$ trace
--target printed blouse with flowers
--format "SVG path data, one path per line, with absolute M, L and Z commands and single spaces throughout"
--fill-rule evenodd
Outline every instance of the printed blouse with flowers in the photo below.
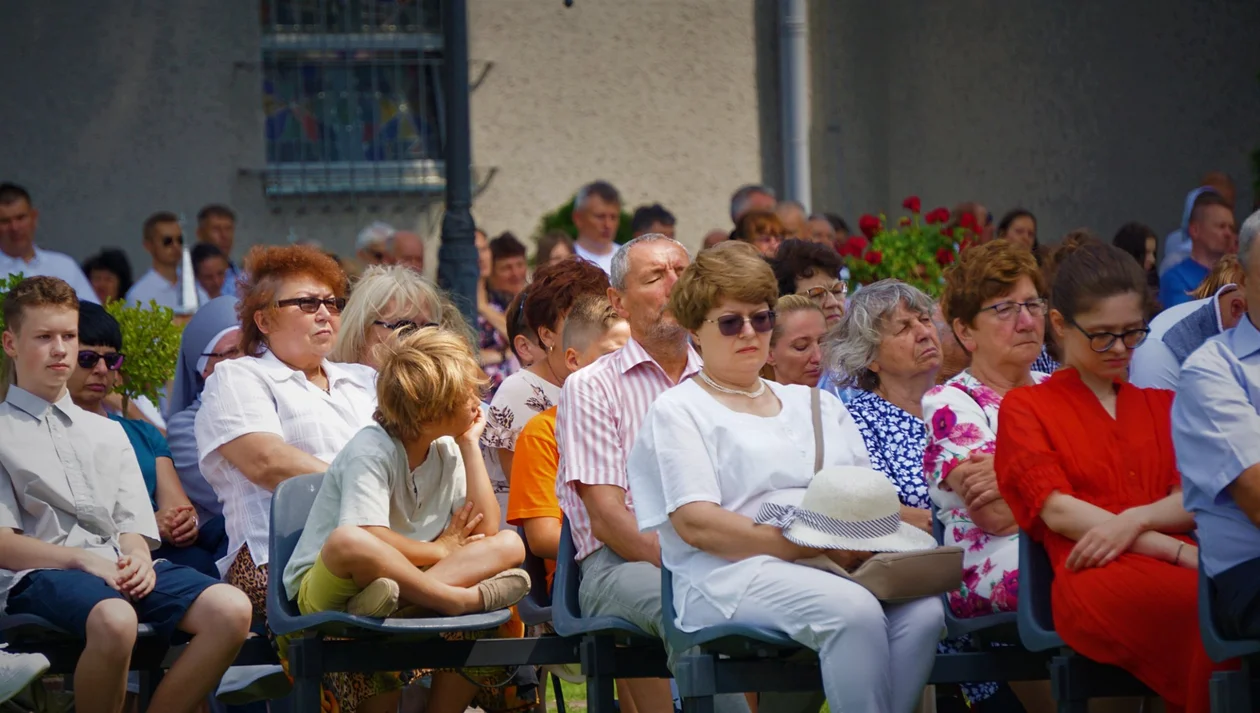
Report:
M 946 479 L 955 467 L 968 460 L 973 453 L 994 454 L 1001 395 L 975 378 L 969 371 L 964 371 L 945 383 L 930 390 L 923 398 L 923 415 L 929 432 L 923 462 L 930 495 L 944 529 L 944 544 L 962 547 L 964 552 L 963 588 L 948 595 L 951 608 L 958 617 L 969 617 L 1016 610 L 1018 590 L 1018 534 L 1002 536 L 987 533 L 972 521 L 962 497 L 951 489 Z M 1045 373 L 1032 372 L 1033 381 L 1038 384 L 1048 378 Z

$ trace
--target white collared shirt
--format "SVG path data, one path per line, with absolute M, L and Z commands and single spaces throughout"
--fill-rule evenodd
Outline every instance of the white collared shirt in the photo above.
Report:
M 181 287 L 178 280 L 174 283 L 168 282 L 164 277 L 151 268 L 140 279 L 136 281 L 126 295 L 126 300 L 145 306 L 154 301 L 160 306 L 175 310 L 180 309 Z M 197 284 L 198 304 L 205 304 L 210 300 L 209 295 Z
M 41 250 L 36 246 L 34 258 L 29 262 L 0 252 L 0 275 L 6 277 L 20 272 L 24 277 L 45 276 L 56 277 L 68 283 L 75 291 L 79 300 L 97 303 L 98 299 L 90 282 L 80 266 L 69 256 L 58 252 Z
M 272 433 L 282 438 L 285 443 L 329 464 L 360 429 L 371 424 L 376 405 L 375 370 L 359 364 L 322 362 L 329 384 L 328 393 L 310 382 L 301 371 L 292 369 L 268 351 L 259 357 L 244 357 L 219 364 L 207 382 L 194 423 L 201 472 L 221 501 L 229 540 L 229 553 L 217 563 L 221 573 L 225 575 L 241 546 L 248 544 L 254 563 L 259 566 L 269 563 L 268 536 L 272 492 L 255 485 L 217 451 L 221 446 L 249 433 Z

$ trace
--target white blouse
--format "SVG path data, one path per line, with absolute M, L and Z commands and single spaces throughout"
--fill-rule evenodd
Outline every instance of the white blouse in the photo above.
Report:
M 691 379 L 662 394 L 651 407 L 626 465 L 639 528 L 659 533 L 662 561 L 673 574 L 675 603 L 681 629 L 692 632 L 699 627 L 687 625 L 687 605 L 701 597 L 729 618 L 735 612 L 748 585 L 762 564 L 773 559 L 764 555 L 733 562 L 692 547 L 678 536 L 668 516 L 683 505 L 695 502 L 710 502 L 753 519 L 764 502 L 798 505 L 814 474 L 815 444 L 808 387 L 766 382 L 783 404 L 779 414 L 770 418 L 729 410 Z M 846 465 L 871 466 L 864 442 L 852 416 L 836 397 L 823 391 L 821 399 L 825 467 Z
M 506 527 L 507 504 L 510 474 L 504 472 L 497 449 L 515 450 L 515 443 L 526 423 L 534 416 L 555 406 L 559 400 L 561 388 L 526 370 L 521 370 L 507 377 L 497 389 L 489 406 L 486 425 L 480 443 L 488 474 L 501 508 L 503 519 L 501 525 Z
M 362 365 L 324 361 L 322 366 L 330 384 L 328 393 L 309 381 L 301 371 L 290 368 L 268 351 L 259 357 L 245 357 L 220 363 L 207 381 L 194 423 L 201 473 L 214 489 L 222 505 L 229 542 L 228 554 L 216 564 L 224 576 L 242 545 L 248 545 L 255 565 L 267 565 L 271 492 L 254 484 L 216 451 L 219 447 L 249 433 L 272 433 L 282 438 L 285 443 L 329 463 L 361 428 L 371 424 L 376 405 L 375 370 Z

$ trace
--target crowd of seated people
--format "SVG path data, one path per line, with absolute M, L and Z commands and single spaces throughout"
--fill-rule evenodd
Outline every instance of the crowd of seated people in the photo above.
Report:
M 575 215 L 577 243 L 555 233 L 540 242 L 532 277 L 521 241 L 478 234 L 484 265 L 475 328 L 427 277 L 412 233 L 366 230 L 359 251 L 374 263 L 352 279 L 334 257 L 311 245 L 255 246 L 238 266 L 231 258 L 236 216 L 220 205 L 198 214 L 196 276 L 206 296 L 187 324 L 159 420 L 117 394 L 128 357 L 119 323 L 93 302 L 125 298 L 129 269 L 105 251 L 74 275 L 50 252 L 33 249 L 37 212 L 20 186 L 0 185 L 0 266 L 29 277 L 4 298 L 7 390 L 0 413 L 0 583 L 7 613 L 37 613 L 86 640 L 74 683 L 82 710 L 119 710 L 137 621 L 194 638 L 155 696 L 152 710 L 195 710 L 217 685 L 255 620 L 265 620 L 271 495 L 283 480 L 312 472 L 326 475 L 295 555 L 279 577 L 302 613 L 336 610 L 369 616 L 451 615 L 513 606 L 529 589 L 524 545 L 554 572 L 562 521 L 568 519 L 577 553 L 582 614 L 622 617 L 664 642 L 661 569 L 673 576 L 677 626 L 686 631 L 729 621 L 775 628 L 820 656 L 823 694 L 718 695 L 718 711 L 818 711 L 825 695 L 833 710 L 914 711 L 938 653 L 972 650 L 970 639 L 944 640 L 940 597 L 888 605 L 816 561 L 852 570 L 878 548 L 863 538 L 799 539 L 817 443 L 828 474 L 856 488 L 873 472 L 899 495 L 894 537 L 929 548 L 935 516 L 946 544 L 963 548 L 962 588 L 944 598 L 956 618 L 1012 611 L 1018 606 L 1020 536 L 1045 547 L 1056 575 L 1051 595 L 1059 635 L 1082 655 L 1129 670 L 1175 710 L 1205 711 L 1211 663 L 1199 643 L 1196 578 L 1199 564 L 1212 579 L 1213 601 L 1230 636 L 1260 637 L 1255 611 L 1260 555 L 1260 458 L 1248 438 L 1258 427 L 1256 372 L 1260 213 L 1233 229 L 1233 190 L 1216 179 L 1188 197 L 1183 228 L 1186 254 L 1160 284 L 1167 311 L 1152 321 L 1155 262 L 1150 228 L 1126 225 L 1112 247 L 1076 230 L 1056 249 L 1042 243 L 1033 213 L 1017 208 L 998 221 L 979 203 L 960 204 L 953 220 L 981 236 L 946 272 L 939 301 L 898 280 L 849 286 L 834 221 L 748 185 L 732 198 L 733 240 L 719 234 L 694 256 L 668 233 L 679 226 L 663 206 L 647 206 L 629 244 L 614 245 L 621 196 L 605 181 L 582 187 Z M 540 705 L 539 681 L 529 666 L 325 675 L 325 705 L 368 712 L 408 708 L 403 688 L 424 687 L 427 711 L 525 711 Z M 618 680 L 621 711 L 669 713 L 675 705 L 667 680 Z M 157 267 L 170 268 L 179 225 L 164 214 L 144 233 Z M 977 710 L 1001 710 L 1002 684 L 972 681 L 961 692 Z M 1050 710 L 1048 685 L 1010 684 L 1026 711 Z M 447 638 L 534 636 L 515 618 L 495 631 L 452 633 Z M 38 672 L 48 664 L 0 652 L 0 669 Z M 813 390 L 820 391 L 821 429 L 811 423 Z

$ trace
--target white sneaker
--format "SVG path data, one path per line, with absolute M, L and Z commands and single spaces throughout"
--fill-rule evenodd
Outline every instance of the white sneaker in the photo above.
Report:
M 12 653 L 5 651 L 0 651 L 0 703 L 10 700 L 28 686 L 50 668 L 50 663 L 46 656 L 36 653 Z M 8 644 L 0 644 L 0 649 L 6 648 Z

